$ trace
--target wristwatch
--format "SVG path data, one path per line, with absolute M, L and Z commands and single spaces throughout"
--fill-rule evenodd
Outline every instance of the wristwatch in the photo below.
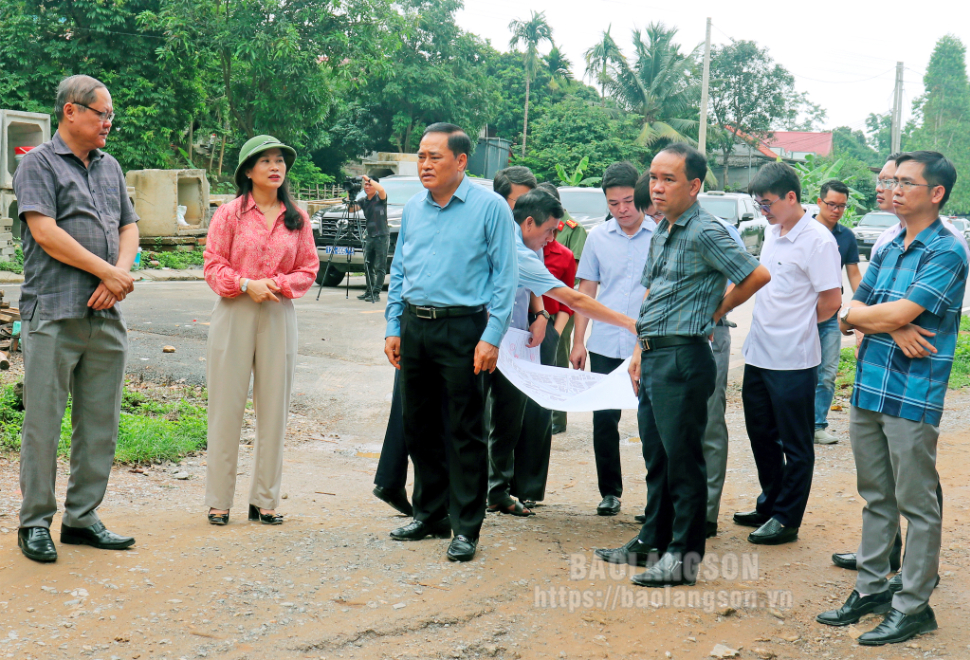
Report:
M 535 320 L 540 316 L 544 316 L 547 322 L 552 321 L 552 318 L 548 311 L 544 310 L 534 313 L 530 313 L 533 318 L 533 322 Z
M 243 293 L 247 293 L 248 284 L 250 280 L 246 278 L 241 278 L 240 281 L 240 289 Z
M 846 325 L 852 328 L 852 324 L 848 320 L 848 315 L 852 308 L 849 306 L 845 306 L 841 311 L 839 315 L 839 320 Z M 850 333 L 843 332 L 843 334 L 848 334 Z

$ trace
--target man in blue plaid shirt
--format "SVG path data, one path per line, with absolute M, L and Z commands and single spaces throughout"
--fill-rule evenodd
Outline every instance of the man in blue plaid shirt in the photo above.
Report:
M 818 622 L 837 626 L 850 625 L 869 613 L 889 613 L 878 627 L 858 638 L 861 645 L 878 645 L 901 642 L 937 628 L 935 616 L 928 602 L 938 578 L 942 523 L 937 491 L 936 448 L 945 395 L 953 360 L 968 269 L 967 256 L 955 237 L 940 223 L 939 214 L 955 183 L 957 174 L 951 162 L 938 152 L 918 151 L 899 156 L 894 179 L 893 205 L 906 229 L 874 256 L 850 306 L 840 313 L 840 328 L 846 335 L 856 328 L 865 334 L 859 354 L 850 418 L 850 434 L 857 470 L 858 491 L 867 503 L 863 511 L 863 534 L 857 555 L 858 575 L 856 588 L 842 608 L 818 615 Z M 906 552 L 902 567 L 902 590 L 893 595 L 886 576 L 890 571 L 889 559 L 900 513 L 908 520 Z

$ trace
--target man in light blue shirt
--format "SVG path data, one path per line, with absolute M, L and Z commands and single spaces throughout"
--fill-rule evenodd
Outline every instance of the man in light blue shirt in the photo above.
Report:
M 464 173 L 472 142 L 459 127 L 438 122 L 426 128 L 418 152 L 419 173 L 426 192 L 415 195 L 405 206 L 391 274 L 386 315 L 385 353 L 393 366 L 399 368 L 404 420 L 404 437 L 414 466 L 413 523 L 390 532 L 393 539 L 404 540 L 455 536 L 447 552 L 448 560 L 463 561 L 473 559 L 485 509 L 487 458 L 484 418 L 486 394 L 486 372 L 494 372 L 500 343 L 509 323 L 517 282 L 513 228 L 507 204 L 499 196 L 471 182 Z M 444 465 L 440 458 L 443 430 L 442 397 L 448 398 L 450 442 Z
M 610 165 L 604 172 L 602 185 L 612 217 L 589 232 L 577 272 L 579 291 L 596 299 L 609 308 L 628 316 L 637 317 L 646 290 L 639 280 L 648 256 L 655 223 L 648 213 L 654 209 L 638 209 L 633 195 L 640 174 L 629 162 L 618 162 Z M 620 510 L 623 487 L 621 470 L 619 426 L 621 410 L 602 410 L 593 413 L 593 446 L 601 501 L 597 507 L 598 515 L 616 515 Z M 595 322 L 588 343 L 584 344 L 589 319 L 577 313 L 570 361 L 575 369 L 584 370 L 588 353 L 592 373 L 608 374 L 634 352 L 637 338 L 621 329 Z
M 560 202 L 550 194 L 541 190 L 534 190 L 518 198 L 514 210 L 516 248 L 519 291 L 528 291 L 537 296 L 548 296 L 595 320 L 618 326 L 634 338 L 635 324 L 634 319 L 606 307 L 597 301 L 567 286 L 551 275 L 537 252 L 554 239 L 559 219 L 564 214 Z M 490 400 L 489 475 L 488 500 L 489 510 L 519 516 L 533 515 L 532 511 L 511 497 L 510 486 L 514 470 L 514 452 L 521 435 L 526 399 L 501 373 L 496 373 L 491 384 Z M 528 305 L 528 297 L 523 295 L 521 304 Z M 527 329 L 525 323 L 519 322 L 519 329 Z

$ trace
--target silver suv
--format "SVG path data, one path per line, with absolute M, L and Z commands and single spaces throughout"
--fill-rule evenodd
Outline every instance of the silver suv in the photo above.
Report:
M 748 252 L 755 256 L 759 256 L 764 239 L 764 232 L 768 223 L 755 205 L 751 197 L 747 194 L 716 191 L 709 191 L 698 196 L 698 202 L 707 212 L 720 218 L 735 226 L 741 235 Z

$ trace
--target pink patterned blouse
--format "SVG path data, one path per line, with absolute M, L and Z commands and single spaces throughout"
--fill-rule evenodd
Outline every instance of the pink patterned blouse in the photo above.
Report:
M 304 219 L 303 229 L 295 231 L 287 230 L 282 217 L 286 207 L 282 207 L 271 231 L 267 230 L 265 217 L 256 205 L 250 194 L 236 199 L 219 207 L 211 220 L 204 255 L 204 276 L 213 291 L 222 297 L 233 298 L 241 294 L 239 286 L 240 278 L 259 279 L 272 278 L 280 288 L 280 293 L 287 298 L 293 299 L 301 297 L 311 288 L 320 265 L 309 220 L 305 211 L 299 210 Z

